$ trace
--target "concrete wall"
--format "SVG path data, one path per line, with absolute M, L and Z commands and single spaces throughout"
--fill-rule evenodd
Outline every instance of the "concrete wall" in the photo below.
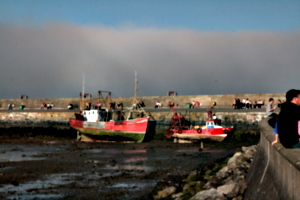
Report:
M 0 120 L 5 121 L 36 121 L 41 120 L 45 121 L 46 120 L 61 121 L 65 121 L 69 119 L 70 118 L 74 117 L 74 113 L 72 112 L 0 112 Z
M 259 124 L 261 132 L 261 136 L 259 145 L 257 153 L 248 173 L 247 177 L 248 187 L 245 196 L 245 200 L 254 200 L 252 199 L 261 200 L 269 199 L 276 200 L 293 200 L 300 199 L 300 149 L 286 149 L 279 143 L 272 146 L 270 144 L 274 139 L 273 129 L 269 125 L 267 122 L 268 119 L 263 119 Z
M 10 112 L 6 112 L 0 112 L 0 126 L 12 126 L 10 125 L 19 126 L 41 126 L 41 124 L 45 126 L 50 126 L 56 124 L 64 125 L 67 126 L 68 119 L 74 117 L 74 112 L 16 112 L 12 111 Z M 252 130 L 257 129 L 258 123 L 260 121 L 266 117 L 265 112 L 217 112 L 216 115 L 221 120 L 223 125 L 228 126 L 236 126 L 237 129 L 243 129 Z M 149 113 L 152 119 L 157 121 L 157 129 L 163 129 L 168 127 L 174 112 L 170 111 L 158 112 L 151 112 Z M 188 110 L 185 112 L 181 112 L 181 116 L 182 115 L 196 125 L 204 125 L 207 116 L 207 112 L 195 112 L 195 110 Z
M 14 121 L 23 120 L 32 120 L 37 119 L 42 120 L 46 120 L 50 119 L 59 121 L 62 120 L 67 120 L 75 116 L 73 112 L 15 112 L 11 112 L 0 112 L 0 120 L 16 120 Z M 233 112 L 218 112 L 216 116 L 224 122 L 228 121 L 233 122 L 243 122 L 254 123 L 259 121 L 266 117 L 265 112 L 237 112 L 239 113 Z M 188 119 L 192 121 L 198 121 L 202 120 L 205 121 L 207 116 L 207 112 L 181 112 L 181 115 Z M 149 113 L 153 120 L 160 121 L 170 121 L 173 115 L 172 111 L 167 112 L 149 112 Z
M 274 98 L 276 104 L 278 99 L 285 100 L 285 94 L 281 93 L 277 93 L 275 94 L 239 94 L 217 95 L 197 95 L 175 96 L 148 96 L 138 97 L 138 100 L 144 101 L 147 107 L 154 107 L 156 101 L 162 102 L 164 106 L 167 106 L 169 101 L 172 101 L 180 107 L 186 107 L 186 103 L 190 103 L 194 100 L 202 103 L 203 107 L 208 107 L 215 101 L 218 107 L 231 107 L 232 103 L 235 98 L 244 99 L 248 98 L 253 101 L 256 100 L 263 100 L 266 104 L 269 98 Z M 2 109 L 7 109 L 7 104 L 11 103 L 15 104 L 16 109 L 21 105 L 26 105 L 25 109 L 30 108 L 39 109 L 42 103 L 53 103 L 55 109 L 66 109 L 69 103 L 79 106 L 79 98 L 63 98 L 57 99 L 46 98 L 42 99 L 0 99 L 0 104 L 2 104 Z M 133 101 L 133 97 L 113 97 L 111 101 L 118 102 L 122 102 L 126 108 L 131 106 Z M 86 98 L 85 101 L 94 104 L 99 100 L 96 96 L 92 98 Z

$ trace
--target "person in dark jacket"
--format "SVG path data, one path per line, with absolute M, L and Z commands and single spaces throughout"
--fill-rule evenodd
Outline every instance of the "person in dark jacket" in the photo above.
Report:
M 286 102 L 282 104 L 280 114 L 279 112 L 278 121 L 278 131 L 279 139 L 282 145 L 287 148 L 300 148 L 300 144 L 299 139 L 300 139 L 298 131 L 298 123 L 300 119 L 300 90 L 291 89 L 293 90 L 289 90 L 286 94 Z

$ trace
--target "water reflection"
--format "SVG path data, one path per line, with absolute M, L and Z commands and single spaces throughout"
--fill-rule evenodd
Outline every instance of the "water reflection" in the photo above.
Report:
M 14 146 L 0 144 L 0 162 L 18 162 L 22 161 L 39 160 L 44 159 L 45 155 L 50 153 L 54 153 L 60 150 L 59 148 L 52 146 L 43 146 L 35 147 L 24 145 L 16 145 Z

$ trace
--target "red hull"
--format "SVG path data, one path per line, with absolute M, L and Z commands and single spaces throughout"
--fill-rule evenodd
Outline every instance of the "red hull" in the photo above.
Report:
M 149 119 L 150 118 L 138 118 L 140 119 L 128 120 L 120 121 L 116 121 L 102 122 L 104 125 L 104 127 L 99 129 L 104 130 L 117 131 L 132 132 L 144 132 L 146 131 Z M 100 122 L 88 122 L 80 120 L 72 119 L 70 119 L 69 122 L 71 127 L 76 128 L 81 128 L 94 130 L 98 130 L 97 124 L 102 123 Z M 95 126 L 90 125 L 92 124 L 95 124 Z
M 77 130 L 82 134 L 86 135 L 90 137 L 97 138 L 100 140 L 107 140 L 109 139 L 121 141 L 129 141 L 140 142 L 144 141 L 145 137 L 149 139 L 152 134 L 154 137 L 156 123 L 153 121 L 149 121 L 149 118 L 139 118 L 137 119 L 120 121 L 98 122 L 90 122 L 79 120 L 74 119 L 70 119 L 69 122 L 71 127 Z
M 197 140 L 208 139 L 214 141 L 220 141 L 224 140 L 227 136 L 231 137 L 234 131 L 235 131 L 235 127 L 223 127 L 219 125 L 215 125 L 215 122 L 212 120 L 208 120 L 206 126 L 194 128 L 195 129 L 187 129 L 187 126 L 185 130 L 184 127 L 178 127 L 170 130 L 166 135 L 166 136 L 170 138 L 170 137 L 183 139 L 192 140 Z
M 213 135 L 211 136 L 218 135 L 220 136 L 225 135 L 226 137 L 227 133 L 228 133 L 232 131 L 234 129 L 231 127 L 227 128 L 221 128 L 205 129 L 201 129 L 201 132 L 198 132 L 198 129 L 184 130 L 177 130 L 173 129 L 173 134 L 187 134 L 204 135 Z

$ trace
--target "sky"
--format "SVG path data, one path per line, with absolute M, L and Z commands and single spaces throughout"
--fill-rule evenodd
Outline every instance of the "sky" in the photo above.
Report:
M 32 98 L 77 98 L 82 90 L 95 96 L 99 90 L 110 91 L 114 97 L 134 96 L 135 72 L 137 72 L 138 88 L 137 96 L 166 96 L 169 91 L 177 91 L 178 95 L 233 94 L 272 93 L 284 93 L 292 88 L 299 89 L 300 61 L 300 1 L 296 0 L 189 0 L 69 0 L 0 0 L 0 99 L 18 98 L 22 93 Z

